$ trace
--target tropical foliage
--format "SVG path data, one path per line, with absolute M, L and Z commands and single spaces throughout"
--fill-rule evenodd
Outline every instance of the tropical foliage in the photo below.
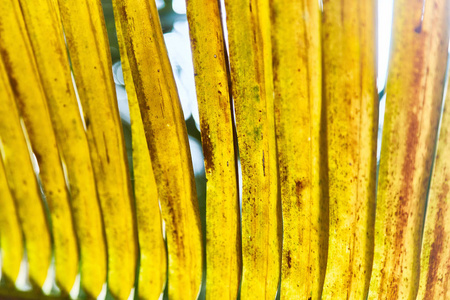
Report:
M 4 299 L 95 298 L 106 293 L 112 299 L 158 299 L 162 294 L 170 299 L 222 299 L 450 299 L 450 161 L 450 108 L 444 106 L 449 39 L 450 4 L 447 0 L 394 1 L 393 27 L 380 158 L 377 162 L 379 106 L 376 63 L 376 0 L 351 1 L 283 0 L 186 0 L 206 179 L 206 213 L 200 207 L 185 122 L 155 0 L 111 0 L 115 23 L 106 23 L 101 0 L 0 0 L 0 240 L 2 260 L 0 295 Z M 128 160 L 126 141 L 117 103 L 111 60 L 120 57 L 128 101 L 132 139 L 131 167 Z M 29 291 L 21 291 L 20 279 L 24 269 Z M 110 43 L 118 43 L 119 53 L 110 53 Z

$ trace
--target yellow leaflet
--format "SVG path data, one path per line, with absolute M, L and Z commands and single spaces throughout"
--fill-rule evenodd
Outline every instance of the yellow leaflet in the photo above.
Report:
M 435 0 L 422 2 L 414 2 L 403 0 L 397 0 L 394 5 L 392 48 L 386 92 L 386 108 L 378 183 L 375 234 L 375 250 L 373 270 L 370 285 L 369 299 L 415 299 L 418 292 L 421 240 L 427 192 L 435 144 L 445 78 L 448 41 L 448 3 L 444 0 Z
M 169 299 L 196 299 L 200 288 L 202 272 L 202 255 L 200 223 L 195 183 L 185 124 L 178 97 L 175 83 L 165 47 L 155 2 L 142 0 L 115 1 L 116 11 L 116 19 L 120 22 L 128 55 L 131 70 L 151 158 L 162 208 L 162 213 L 166 226 L 166 232 L 168 247 L 169 273 Z
M 51 214 L 55 253 L 55 260 L 56 268 L 62 272 L 57 278 L 58 282 L 62 287 L 64 292 L 70 291 L 76 276 L 78 265 L 77 243 L 74 232 L 67 190 L 59 153 L 48 110 L 45 95 L 42 87 L 34 58 L 21 13 L 21 8 L 17 0 L 5 0 L 1 2 L 3 15 L 0 21 L 1 30 L 7 34 L 2 34 L 1 45 L 2 55 L 19 109 L 24 121 L 30 140 L 32 148 L 40 167 L 40 176 Z M 36 282 L 39 286 L 42 282 Z
M 103 219 L 107 245 L 108 259 L 108 286 L 111 293 L 116 299 L 127 299 L 134 284 L 137 252 L 137 235 L 135 227 L 134 211 L 123 134 L 119 116 L 111 67 L 111 61 L 102 10 L 100 1 L 92 0 L 73 1 L 69 0 L 59 0 L 60 10 L 77 86 L 84 115 L 90 152 Z
M 283 244 L 281 288 L 281 299 L 309 299 L 320 299 L 325 272 L 328 237 L 328 203 L 326 195 L 326 172 L 324 136 L 322 116 L 321 14 L 318 1 L 291 1 L 275 0 L 271 3 L 273 26 L 272 37 L 274 58 L 275 116 L 276 122 L 278 158 L 280 174 L 280 184 L 283 214 Z
M 226 0 L 227 23 L 230 54 L 232 89 L 235 106 L 237 132 L 242 169 L 243 182 L 242 201 L 242 242 L 243 274 L 241 290 L 242 299 L 273 299 L 277 291 L 280 273 L 281 237 L 281 210 L 278 196 L 276 143 L 275 138 L 271 42 L 269 0 L 253 0 L 249 1 L 233 0 Z
M 11 193 L 9 189 L 3 162 L 0 154 L 0 225 L 0 238 L 2 266 L 2 276 L 8 282 L 13 284 L 16 280 L 18 275 L 22 259 L 23 249 L 21 226 L 18 219 L 17 212 Z M 0 94 L 1 98 L 8 97 L 6 88 Z M 0 66 L 1 77 L 5 76 L 3 66 Z M 1 89 L 5 88 L 3 78 L 1 78 Z M 1 142 L 1 135 L 0 137 L 0 144 Z M 1 59 L 0 64 L 2 64 Z
M 228 73 L 219 6 L 219 1 L 199 0 L 188 0 L 187 5 L 187 15 L 189 23 L 193 54 L 197 97 L 199 107 L 201 131 L 207 182 L 206 235 L 206 295 L 207 299 L 236 299 L 240 282 L 241 262 L 239 208 L 233 134 L 233 124 L 228 83 Z
M 6 179 L 17 210 L 18 219 L 23 231 L 28 259 L 29 275 L 31 282 L 40 287 L 44 284 L 50 262 L 51 251 L 50 234 L 47 226 L 44 209 L 34 171 L 31 162 L 27 144 L 22 129 L 12 90 L 7 75 L 16 67 L 5 53 L 5 51 L 0 58 L 0 97 L 1 101 L 0 110 L 0 136 Z M 0 1 L 3 15 L 0 19 L 0 32 L 2 39 L 11 32 L 5 30 L 3 20 L 7 20 L 6 15 L 7 9 L 11 10 L 11 6 L 6 6 L 6 1 Z M 22 248 L 20 248 L 16 254 L 21 256 Z M 0 42 L 0 47 L 3 51 L 4 43 Z M 12 79 L 14 85 L 20 84 Z M 7 198 L 2 197 L 2 201 L 7 201 Z M 38 94 L 39 90 L 33 90 Z M 6 208 L 2 205 L 2 211 Z M 17 278 L 9 278 L 13 281 Z M 4 238 L 2 232 L 2 243 Z M 14 230 L 9 233 L 14 234 Z
M 54 1 L 48 0 L 28 1 L 20 0 L 22 10 L 33 48 L 45 93 L 59 148 L 67 168 L 70 189 L 72 212 L 73 210 L 76 231 L 80 245 L 81 259 L 81 281 L 83 290 L 92 297 L 97 297 L 106 279 L 106 256 L 105 243 L 102 230 L 101 215 L 96 193 L 96 189 L 88 145 L 72 83 L 66 48 L 64 42 L 61 22 L 59 18 L 59 9 Z M 60 264 L 56 260 L 56 279 L 60 288 L 67 293 L 71 290 L 74 277 L 78 270 L 75 262 L 69 266 Z M 71 259 L 77 259 L 76 255 Z
M 162 223 L 159 205 L 157 187 L 152 167 L 149 150 L 148 148 L 135 88 L 127 55 L 119 18 L 117 17 L 116 22 L 116 29 L 119 41 L 123 74 L 125 82 L 130 112 L 132 136 L 133 157 L 134 191 L 136 202 L 136 211 L 140 253 L 140 265 L 138 283 L 138 297 L 141 299 L 158 299 L 162 291 L 166 281 L 166 271 L 167 267 L 166 262 L 166 251 L 162 233 Z M 117 7 L 114 4 L 114 9 L 117 16 Z
M 373 246 L 375 202 L 376 153 L 378 121 L 378 106 L 376 84 L 376 30 L 375 26 L 376 10 L 376 1 L 328 1 L 323 1 L 323 58 L 324 94 L 326 114 L 326 125 L 329 177 L 329 231 L 328 258 L 322 299 L 366 299 L 368 290 L 373 257 Z
M 435 160 L 428 201 L 427 205 L 423 240 L 421 253 L 420 272 L 420 281 L 418 295 L 417 299 L 435 300 L 442 299 L 450 299 L 450 290 L 448 287 L 450 283 L 450 224 L 448 221 L 450 218 L 450 195 L 449 191 L 450 175 L 450 163 L 448 159 L 450 155 L 450 95 L 447 89 L 446 104 L 443 113 L 439 136 L 437 154 Z M 448 11 L 448 2 L 445 1 L 443 9 Z M 445 31 L 446 39 L 448 39 L 448 32 Z M 448 16 L 445 21 L 448 22 Z

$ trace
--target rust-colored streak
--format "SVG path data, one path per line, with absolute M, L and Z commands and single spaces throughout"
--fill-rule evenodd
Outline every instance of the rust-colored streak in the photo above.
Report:
M 16 93 L 17 95 L 18 85 L 17 80 L 11 75 L 15 73 L 12 70 L 12 64 L 9 58 L 8 52 L 3 49 L 0 46 L 0 58 L 3 58 L 4 68 L 5 66 L 6 71 L 9 76 L 9 81 L 11 88 L 15 95 Z M 17 103 L 17 104 L 20 109 L 20 103 Z M 0 32 L 1 34 L 1 29 Z
M 406 148 L 408 149 L 402 168 L 403 185 L 401 189 L 402 193 L 400 194 L 397 208 L 395 213 L 397 222 L 395 233 L 395 248 L 393 253 L 394 257 L 402 257 L 403 252 L 405 251 L 404 243 L 405 235 L 408 233 L 406 229 L 408 225 L 410 209 L 410 204 L 413 203 L 413 193 L 414 188 L 413 184 L 415 171 L 415 162 L 419 144 L 420 124 L 419 118 L 420 113 L 423 108 L 418 102 L 417 113 L 411 108 L 408 114 L 408 133 L 406 141 Z M 390 278 L 389 289 L 386 291 L 390 298 L 394 299 L 399 297 L 399 281 L 394 278 Z M 421 80 L 422 76 L 421 72 L 416 72 L 414 75 L 414 81 L 417 86 L 421 86 Z M 423 70 L 422 66 L 424 61 L 423 57 L 419 57 L 415 60 L 418 65 L 416 70 Z
M 450 189 L 446 179 L 443 184 L 442 191 L 438 197 L 438 210 L 434 230 L 434 240 L 432 244 L 429 259 L 429 267 L 427 275 L 426 291 L 425 294 L 424 299 L 427 300 L 437 299 L 438 298 L 435 294 L 435 289 L 436 283 L 439 279 L 438 276 L 438 272 L 442 254 L 443 244 L 445 237 L 445 229 L 443 224 L 445 224 L 444 216 L 445 212 L 446 200 Z M 445 297 L 445 294 L 441 295 Z
M 419 124 L 417 116 L 410 112 L 409 119 L 410 121 L 407 140 L 406 142 L 408 151 L 402 168 L 403 180 L 403 185 L 402 189 L 403 193 L 399 198 L 396 214 L 397 214 L 397 229 L 395 235 L 395 243 L 396 247 L 394 253 L 395 257 L 401 257 L 401 255 L 404 250 L 404 236 L 406 233 L 409 213 L 409 204 L 412 200 L 413 181 L 415 168 L 414 165 L 414 160 L 416 155 L 418 142 L 418 136 Z M 399 286 L 397 281 L 391 280 L 390 288 L 388 292 L 391 298 L 398 298 L 398 290 Z

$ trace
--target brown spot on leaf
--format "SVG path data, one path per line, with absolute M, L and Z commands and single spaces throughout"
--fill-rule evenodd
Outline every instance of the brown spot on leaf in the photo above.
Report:
M 292 268 L 291 267 L 291 257 L 290 250 L 288 250 L 286 254 L 286 261 L 288 269 Z
M 262 157 L 262 162 L 263 172 L 263 176 L 266 176 L 265 171 L 265 159 L 264 152 L 263 150 Z
M 213 171 L 214 169 L 214 151 L 213 146 L 210 139 L 210 131 L 209 126 L 210 125 L 205 122 L 201 122 L 201 132 L 203 151 L 204 156 L 205 168 L 208 172 L 208 170 Z
M 305 180 L 297 180 L 295 181 L 296 189 L 296 195 L 299 196 L 300 196 L 301 192 L 306 186 L 305 182 L 303 181 Z

